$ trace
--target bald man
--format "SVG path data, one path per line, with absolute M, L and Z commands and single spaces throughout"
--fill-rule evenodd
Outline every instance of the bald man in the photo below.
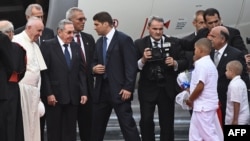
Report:
M 41 35 L 44 28 L 44 26 L 42 22 L 43 21 L 36 17 L 32 17 L 30 18 L 29 18 L 24 31 L 14 36 L 13 41 L 19 44 L 26 50 L 27 58 L 27 63 L 25 75 L 21 81 L 20 80 L 19 84 L 21 95 L 21 104 L 23 120 L 24 134 L 25 141 L 39 141 L 41 140 L 40 133 L 40 117 L 38 109 L 38 105 L 40 101 L 40 88 L 41 80 L 40 71 L 47 69 L 47 68 L 42 55 L 40 51 L 40 49 L 36 43 L 36 42 Z
M 219 52 L 217 59 L 219 60 L 218 63 L 217 68 L 219 76 L 218 81 L 218 88 L 217 86 L 219 100 L 221 105 L 222 115 L 222 121 L 224 125 L 224 123 L 226 106 L 227 96 L 227 91 L 228 85 L 230 81 L 226 76 L 225 74 L 226 70 L 226 64 L 232 60 L 236 60 L 240 61 L 243 66 L 243 70 L 241 76 L 245 83 L 249 85 L 249 78 L 247 73 L 246 64 L 243 52 L 233 47 L 228 44 L 229 34 L 229 32 L 227 28 L 223 26 L 217 26 L 213 28 L 212 28 L 207 38 L 212 41 L 212 45 L 213 49 L 210 55 L 213 61 L 215 61 L 215 52 Z

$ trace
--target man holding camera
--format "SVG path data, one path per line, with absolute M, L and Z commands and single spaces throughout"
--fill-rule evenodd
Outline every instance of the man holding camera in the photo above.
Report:
M 142 141 L 155 141 L 154 126 L 154 115 L 156 104 L 158 108 L 160 130 L 160 141 L 174 141 L 174 121 L 175 101 L 175 97 L 178 91 L 178 87 L 176 79 L 179 72 L 184 71 L 188 66 L 188 62 L 184 52 L 181 47 L 177 39 L 175 38 L 163 35 L 164 24 L 164 20 L 160 17 L 152 16 L 149 20 L 147 29 L 148 29 L 150 35 L 143 38 L 135 40 L 135 45 L 138 52 L 138 68 L 140 72 L 140 75 L 138 87 L 138 95 L 139 99 L 141 116 L 140 125 L 141 133 L 142 137 Z

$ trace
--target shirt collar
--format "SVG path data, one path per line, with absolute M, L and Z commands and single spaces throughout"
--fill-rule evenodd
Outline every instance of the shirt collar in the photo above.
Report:
M 106 36 L 107 37 L 107 41 L 110 42 L 113 37 L 115 32 L 115 29 L 114 26 Z
M 195 67 L 195 63 L 196 65 L 198 61 L 199 62 L 203 60 L 207 60 L 211 59 L 210 55 L 205 55 L 207 56 L 204 56 L 200 58 L 194 62 L 194 65 Z
M 60 45 L 63 47 L 64 43 L 65 44 L 57 34 L 57 37 Z
M 241 79 L 241 76 L 239 75 L 235 76 L 231 81 L 235 81 L 236 80 Z
M 162 40 L 164 43 L 165 37 L 163 35 L 161 39 L 161 40 L 156 41 L 157 40 L 154 40 L 151 36 L 150 38 L 152 45 L 153 43 L 154 42 L 158 42 L 156 43 L 161 44 L 161 41 Z
M 81 33 L 79 32 L 75 32 L 74 35 L 75 38 L 77 34 L 78 35 L 80 36 L 78 37 L 81 37 Z
M 29 36 L 28 35 L 26 31 L 24 29 L 23 33 L 24 37 L 29 41 L 32 43 L 33 42 Z
M 214 51 L 218 51 L 221 56 L 224 52 L 228 44 L 225 44 L 221 49 L 217 50 Z

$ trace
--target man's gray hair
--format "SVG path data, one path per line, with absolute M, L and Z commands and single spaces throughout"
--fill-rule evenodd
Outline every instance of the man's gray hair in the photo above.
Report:
M 4 33 L 7 32 L 13 32 L 14 31 L 14 27 L 12 23 L 13 22 L 11 22 L 7 20 L 0 20 L 0 31 Z
M 73 24 L 72 21 L 71 21 L 67 19 L 62 19 L 64 20 L 59 21 L 58 25 L 57 30 L 64 30 L 65 29 L 65 25 L 69 24 Z
M 43 11 L 42 6 L 38 4 L 31 4 L 26 8 L 25 15 L 27 16 L 31 16 L 32 14 L 32 9 L 34 8 L 38 10 L 39 11 Z
M 151 26 L 152 21 L 156 21 L 164 23 L 164 19 L 158 16 L 153 16 L 149 17 L 148 27 L 149 26 Z
M 69 9 L 68 9 L 66 13 L 66 19 L 71 20 L 74 15 L 74 14 L 76 11 L 79 12 L 83 12 L 83 10 L 77 7 L 73 7 Z

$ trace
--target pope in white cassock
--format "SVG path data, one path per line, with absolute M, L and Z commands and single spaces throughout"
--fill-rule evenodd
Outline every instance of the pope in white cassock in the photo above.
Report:
M 40 92 L 41 78 L 40 71 L 47 69 L 46 65 L 43 58 L 39 48 L 37 44 L 35 42 L 41 35 L 44 28 L 44 26 L 41 20 L 35 17 L 33 17 L 28 19 L 25 30 L 19 34 L 15 35 L 13 39 L 13 42 L 15 42 L 19 44 L 26 50 L 27 58 L 27 63 L 26 70 L 25 74 L 23 78 L 19 83 L 20 90 L 21 94 L 21 104 L 23 120 L 24 134 L 25 141 L 39 141 L 41 140 L 40 133 L 40 117 L 38 107 L 38 105 L 40 101 Z

